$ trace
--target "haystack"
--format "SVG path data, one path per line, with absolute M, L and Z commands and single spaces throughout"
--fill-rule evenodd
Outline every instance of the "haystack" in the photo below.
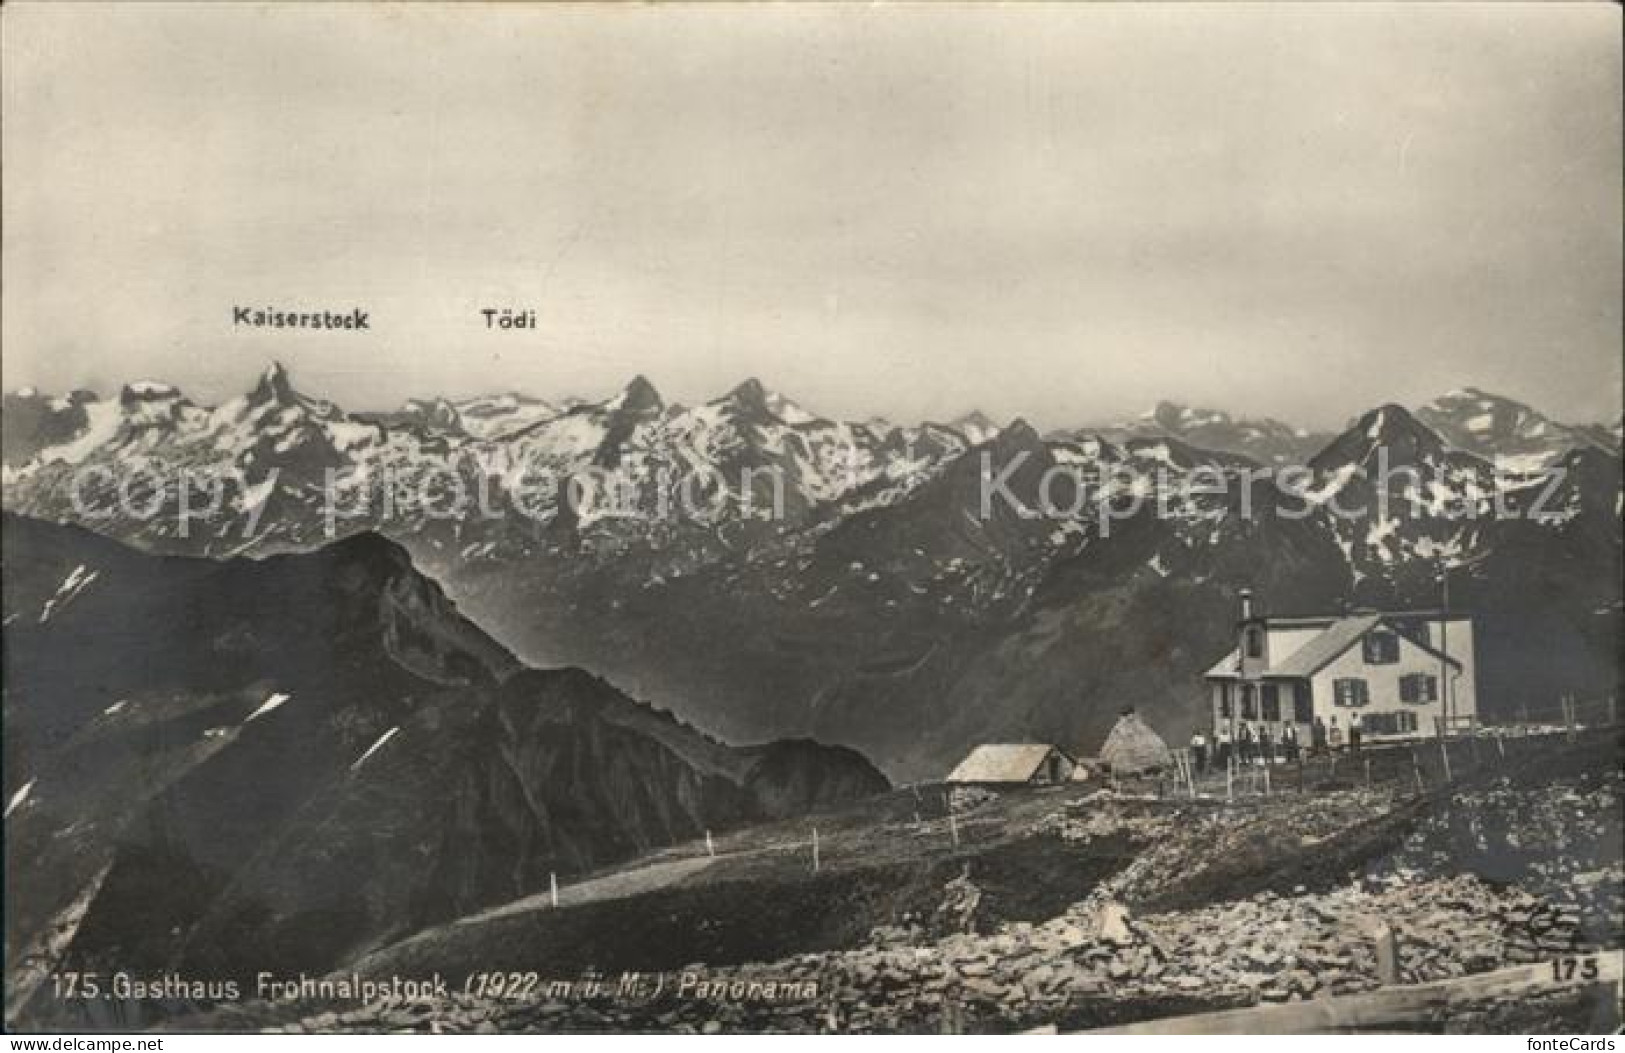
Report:
M 1164 740 L 1131 709 L 1124 712 L 1109 734 L 1100 752 L 1100 758 L 1116 775 L 1135 774 L 1172 765 L 1172 754 Z

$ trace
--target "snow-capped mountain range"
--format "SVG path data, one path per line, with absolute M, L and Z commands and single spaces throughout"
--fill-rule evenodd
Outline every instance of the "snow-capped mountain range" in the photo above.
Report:
M 401 542 L 474 618 L 534 664 L 578 663 L 734 742 L 805 734 L 858 746 L 900 778 L 929 776 L 979 738 L 1019 735 L 1087 745 L 1124 704 L 1136 703 L 1176 731 L 1194 718 L 1199 672 L 1225 642 L 1233 590 L 1248 584 L 1282 610 L 1436 603 L 1440 568 L 1454 568 L 1453 595 L 1482 613 L 1490 704 L 1504 704 L 1531 684 L 1544 652 L 1571 655 L 1557 675 L 1579 691 L 1618 684 L 1619 426 L 1561 426 L 1519 404 L 1475 391 L 1452 392 L 1417 410 L 1378 406 L 1333 437 L 1166 404 L 1127 426 L 1040 435 L 1020 419 L 999 427 L 982 417 L 907 426 L 829 420 L 752 380 L 695 407 L 670 404 L 641 376 L 607 400 L 548 404 L 514 395 L 458 403 L 424 398 L 390 414 L 353 414 L 300 392 L 275 366 L 246 394 L 215 407 L 197 406 L 169 384 L 131 383 L 117 397 L 6 395 L 4 497 L 11 512 L 80 523 L 150 550 L 212 556 L 310 549 L 339 535 L 373 528 Z M 184 467 L 220 480 L 215 492 L 182 494 L 175 481 Z
M 1162 401 L 1135 419 L 1104 426 L 1096 430 L 1102 434 L 1120 439 L 1170 437 L 1198 447 L 1246 456 L 1262 464 L 1301 464 L 1326 444 L 1332 436 L 1291 425 L 1269 418 L 1250 419 L 1233 417 L 1224 411 L 1198 408 Z
M 1525 404 L 1470 387 L 1452 391 L 1420 408 L 1416 417 L 1454 445 L 1494 461 L 1506 468 L 1538 470 L 1547 466 L 1569 449 L 1594 447 L 1619 453 L 1622 427 L 1618 419 L 1611 425 L 1563 425 Z
M 215 407 L 200 407 L 171 385 L 148 381 L 127 384 L 115 400 L 80 392 L 63 399 L 26 392 L 6 396 L 6 492 L 16 508 L 51 518 L 91 518 L 61 511 L 70 479 L 142 475 L 156 491 L 142 496 L 169 514 L 131 516 L 116 507 L 116 488 L 81 487 L 79 493 L 104 512 L 109 532 L 161 546 L 175 542 L 184 528 L 202 554 L 221 554 L 223 546 L 260 549 L 313 543 L 329 474 L 348 530 L 378 520 L 402 532 L 435 534 L 450 490 L 463 485 L 501 507 L 524 510 L 522 531 L 453 525 L 467 556 L 523 552 L 533 528 L 549 526 L 585 534 L 610 549 L 635 538 L 655 541 L 673 529 L 771 519 L 800 523 L 813 510 L 849 501 L 866 506 L 892 502 L 998 428 L 976 417 L 964 426 L 852 424 L 822 418 L 752 380 L 700 406 L 667 405 L 650 382 L 640 376 L 606 401 L 549 404 L 514 394 L 468 401 L 414 400 L 393 414 L 352 414 L 296 390 L 282 367 L 273 364 L 249 393 Z M 219 483 L 219 508 L 209 515 L 186 517 L 178 480 L 184 470 Z M 581 483 L 573 501 L 564 488 L 571 479 Z

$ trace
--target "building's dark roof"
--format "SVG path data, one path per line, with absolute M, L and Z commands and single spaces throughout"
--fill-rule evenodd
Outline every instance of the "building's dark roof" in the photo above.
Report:
M 1382 621 L 1383 615 L 1371 614 L 1349 617 L 1337 620 L 1321 633 L 1271 666 L 1266 675 L 1285 677 L 1304 677 L 1311 676 L 1344 652 Z
M 1257 675 L 1267 678 L 1305 678 L 1313 675 L 1344 653 L 1375 627 L 1394 618 L 1440 618 L 1440 612 L 1403 612 L 1398 614 L 1369 613 L 1337 618 L 1259 619 L 1257 623 L 1267 628 L 1311 628 L 1324 625 L 1326 629 L 1293 651 L 1276 659 L 1272 665 Z M 1203 675 L 1211 679 L 1235 679 L 1240 677 L 1239 649 L 1233 649 Z M 1430 654 L 1459 668 L 1460 661 L 1421 641 L 1409 638 L 1410 642 Z

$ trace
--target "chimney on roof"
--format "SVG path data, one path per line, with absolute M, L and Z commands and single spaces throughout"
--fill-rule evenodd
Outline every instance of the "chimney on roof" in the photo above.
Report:
M 1242 621 L 1246 621 L 1251 619 L 1253 611 L 1253 594 L 1250 588 L 1243 587 L 1239 592 L 1240 608 L 1240 616 Z

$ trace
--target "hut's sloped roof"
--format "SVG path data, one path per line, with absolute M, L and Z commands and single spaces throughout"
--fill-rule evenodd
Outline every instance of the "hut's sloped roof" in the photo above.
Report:
M 1054 747 L 1048 744 L 985 744 L 977 747 L 947 776 L 950 783 L 1024 783 L 1032 778 Z
M 1135 713 L 1127 713 L 1120 718 L 1108 736 L 1100 752 L 1100 759 L 1118 773 L 1133 773 L 1172 764 L 1172 754 L 1164 740 Z

